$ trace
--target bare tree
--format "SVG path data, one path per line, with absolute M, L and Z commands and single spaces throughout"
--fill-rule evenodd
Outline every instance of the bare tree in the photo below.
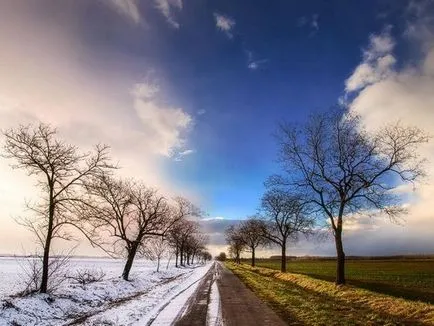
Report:
M 229 246 L 229 253 L 238 265 L 239 264 L 241 263 L 241 255 L 242 251 L 246 249 L 246 244 L 240 232 L 240 231 L 239 227 L 235 225 L 230 225 L 225 231 L 225 235 L 226 241 Z
M 74 204 L 81 201 L 83 183 L 89 178 L 99 174 L 114 167 L 109 163 L 108 146 L 97 145 L 93 152 L 79 153 L 78 148 L 62 141 L 57 138 L 57 131 L 48 125 L 42 123 L 38 126 L 21 126 L 16 129 L 10 129 L 3 132 L 6 139 L 4 146 L 5 157 L 14 159 L 16 163 L 11 167 L 26 170 L 30 176 L 35 176 L 38 181 L 37 185 L 42 192 L 41 201 L 34 205 L 28 204 L 29 209 L 35 214 L 32 218 L 22 218 L 19 222 L 35 234 L 43 249 L 43 254 L 40 289 L 40 293 L 46 293 L 48 288 L 50 251 L 53 239 L 58 238 L 68 240 L 73 238 L 64 226 L 71 226 L 80 227 L 79 218 L 75 213 Z
M 187 259 L 187 255 L 188 251 L 189 241 L 191 241 L 191 237 L 199 232 L 199 225 L 197 222 L 185 219 L 180 219 L 172 227 L 169 232 L 169 240 L 171 244 L 175 251 L 175 256 L 176 262 L 175 264 L 178 268 L 178 265 L 183 266 L 188 263 Z M 179 259 L 179 265 L 178 262 L 178 257 Z
M 281 247 L 281 271 L 286 273 L 286 252 L 288 241 L 297 241 L 300 234 L 310 234 L 314 225 L 314 220 L 305 213 L 303 204 L 299 197 L 290 194 L 276 189 L 272 189 L 263 194 L 261 206 L 261 210 L 268 222 L 263 230 L 263 236 Z
M 399 123 L 387 126 L 374 133 L 368 133 L 359 116 L 338 110 L 312 115 L 305 125 L 299 126 L 281 125 L 278 136 L 280 147 L 280 162 L 287 175 L 271 177 L 267 184 L 274 187 L 288 186 L 301 195 L 316 211 L 318 215 L 329 220 L 335 241 L 337 256 L 336 284 L 345 284 L 345 257 L 342 240 L 343 222 L 345 216 L 361 213 L 385 213 L 393 219 L 405 212 L 400 195 L 392 190 L 401 183 L 414 182 L 424 175 L 423 162 L 417 155 L 417 148 L 423 143 L 427 142 L 429 138 L 424 132 L 415 127 L 406 127 Z
M 241 222 L 239 226 L 239 232 L 240 236 L 246 247 L 250 249 L 251 255 L 251 266 L 255 267 L 255 257 L 256 249 L 260 246 L 264 246 L 270 243 L 270 239 L 264 236 L 264 231 L 266 227 L 265 222 L 255 217 L 250 217 L 246 220 Z
M 123 279 L 128 280 L 130 271 L 134 260 L 140 248 L 145 245 L 148 239 L 155 236 L 164 236 L 177 221 L 195 213 L 194 206 L 188 201 L 180 197 L 171 201 L 154 189 L 147 187 L 141 183 L 128 180 L 117 179 L 103 175 L 93 180 L 87 187 L 91 197 L 90 204 L 83 209 L 89 222 L 93 227 L 92 242 L 102 248 L 108 253 L 112 255 L 126 254 L 127 258 L 122 275 Z
M 157 236 L 159 237 L 154 237 L 148 240 L 146 244 L 142 247 L 143 252 L 143 256 L 147 258 L 152 261 L 156 261 L 157 263 L 157 272 L 159 272 L 160 266 L 160 262 L 164 255 L 168 253 L 169 247 L 168 242 L 166 238 L 162 236 Z

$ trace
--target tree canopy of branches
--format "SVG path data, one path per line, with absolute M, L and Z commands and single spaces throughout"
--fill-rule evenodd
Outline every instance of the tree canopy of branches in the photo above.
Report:
M 390 191 L 403 182 L 414 182 L 424 175 L 423 162 L 417 154 L 417 148 L 429 138 L 423 131 L 415 127 L 404 126 L 400 123 L 386 126 L 374 133 L 368 133 L 359 116 L 339 110 L 312 115 L 306 124 L 293 126 L 286 124 L 281 124 L 278 134 L 280 149 L 280 161 L 285 174 L 271 177 L 267 184 L 272 187 L 290 187 L 292 191 L 301 194 L 306 202 L 316 209 L 317 215 L 328 219 L 334 236 L 337 254 L 337 263 L 336 284 L 345 284 L 345 257 L 342 240 L 343 220 L 346 216 L 361 213 L 385 213 L 393 219 L 406 211 L 402 208 L 400 194 Z
M 139 182 L 128 180 L 116 179 L 105 175 L 101 175 L 86 186 L 91 196 L 90 204 L 83 209 L 86 214 L 88 222 L 93 226 L 93 231 L 90 236 L 93 243 L 104 249 L 108 253 L 113 255 L 126 254 L 127 258 L 122 275 L 123 279 L 128 280 L 130 271 L 136 254 L 149 238 L 155 236 L 164 236 L 176 222 L 194 213 L 193 204 L 182 198 L 176 198 L 171 202 L 156 190 L 148 187 Z M 107 243 L 107 238 L 114 240 Z
M 297 241 L 300 234 L 310 234 L 314 225 L 314 220 L 306 214 L 304 206 L 300 198 L 278 189 L 271 189 L 263 195 L 261 205 L 261 210 L 268 222 L 264 229 L 263 236 L 272 242 L 281 247 L 281 271 L 286 273 L 286 252 L 288 241 Z
M 193 258 L 200 250 L 204 249 L 206 239 L 202 237 L 199 229 L 199 225 L 197 222 L 185 219 L 181 219 L 175 223 L 169 232 L 168 237 L 170 243 L 175 252 L 175 264 L 178 268 L 178 258 L 179 260 L 179 265 L 184 266 L 186 264 L 190 264 L 191 258 Z
M 251 217 L 246 220 L 241 222 L 239 226 L 238 225 L 239 230 L 239 234 L 245 246 L 250 250 L 251 254 L 251 266 L 255 266 L 255 257 L 256 249 L 260 246 L 264 246 L 270 243 L 268 237 L 264 237 L 264 231 L 266 228 L 265 222 L 255 217 Z
M 225 237 L 226 241 L 229 246 L 229 252 L 230 256 L 234 259 L 237 264 L 240 264 L 241 260 L 241 254 L 244 249 L 245 249 L 246 245 L 240 231 L 239 227 L 235 225 L 230 225 L 225 231 Z
M 83 186 L 87 179 L 105 172 L 113 167 L 110 163 L 107 146 L 97 145 L 92 152 L 80 153 L 76 147 L 58 139 L 57 130 L 43 123 L 37 126 L 21 126 L 15 129 L 5 130 L 4 135 L 6 140 L 4 145 L 5 157 L 14 159 L 16 163 L 11 167 L 26 170 L 30 176 L 35 176 L 38 181 L 37 185 L 42 192 L 41 201 L 34 205 L 30 204 L 28 206 L 34 213 L 33 218 L 23 218 L 20 223 L 29 229 L 35 234 L 43 249 L 43 254 L 41 280 L 39 292 L 43 293 L 47 292 L 49 269 L 50 251 L 53 239 L 58 238 L 69 240 L 73 238 L 64 226 L 80 226 L 79 218 L 76 214 L 75 204 L 81 201 Z

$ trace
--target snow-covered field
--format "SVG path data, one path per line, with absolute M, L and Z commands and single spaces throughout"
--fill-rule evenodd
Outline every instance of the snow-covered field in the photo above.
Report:
M 111 259 L 71 259 L 67 273 L 73 273 L 79 269 L 102 269 L 106 274 L 105 278 L 101 281 L 83 286 L 71 280 L 65 281 L 53 295 L 42 295 L 38 294 L 21 298 L 9 296 L 22 290 L 20 261 L 14 258 L 0 258 L 0 325 L 68 325 L 75 321 L 79 324 L 96 325 L 145 325 L 151 321 L 159 311 L 161 307 L 168 304 L 177 294 L 187 288 L 194 288 L 194 284 L 209 270 L 211 264 L 194 268 L 175 268 L 171 265 L 166 271 L 166 264 L 162 264 L 161 271 L 157 274 L 154 262 L 138 260 L 134 263 L 130 276 L 131 282 L 124 281 L 119 276 L 122 271 L 124 261 Z

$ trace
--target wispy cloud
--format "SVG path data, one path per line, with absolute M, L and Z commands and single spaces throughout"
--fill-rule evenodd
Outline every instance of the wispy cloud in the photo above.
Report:
M 233 38 L 233 30 L 236 24 L 235 20 L 225 15 L 217 13 L 214 13 L 214 17 L 216 26 L 216 28 L 225 33 L 228 38 Z
M 175 161 L 182 161 L 184 158 L 185 157 L 193 154 L 197 152 L 196 151 L 192 149 L 188 149 L 177 153 L 175 159 Z
M 300 17 L 297 21 L 297 26 L 301 28 L 302 27 L 310 29 L 309 36 L 310 37 L 314 36 L 320 29 L 319 22 L 319 14 L 313 14 L 309 16 L 304 16 Z
M 142 19 L 138 6 L 138 1 L 136 0 L 106 0 L 108 1 L 103 1 L 103 2 L 108 4 L 115 10 L 120 14 L 122 15 L 131 21 L 136 24 L 140 23 Z
M 163 15 L 166 19 L 167 22 L 174 28 L 179 29 L 180 25 L 175 19 L 173 13 L 173 9 L 180 10 L 184 7 L 183 6 L 182 0 L 155 0 L 155 3 L 157 8 Z
M 268 62 L 268 59 L 255 59 L 255 57 L 252 51 L 248 50 L 245 50 L 245 51 L 247 58 L 247 67 L 251 70 L 256 70 Z

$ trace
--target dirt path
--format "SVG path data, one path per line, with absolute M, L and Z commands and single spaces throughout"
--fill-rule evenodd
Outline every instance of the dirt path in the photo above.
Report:
M 281 318 L 264 303 L 250 290 L 230 271 L 218 262 L 216 265 L 218 270 L 219 276 L 217 283 L 220 295 L 222 315 L 224 324 L 226 326 L 247 326 L 258 325 L 265 326 L 280 326 L 287 325 Z

